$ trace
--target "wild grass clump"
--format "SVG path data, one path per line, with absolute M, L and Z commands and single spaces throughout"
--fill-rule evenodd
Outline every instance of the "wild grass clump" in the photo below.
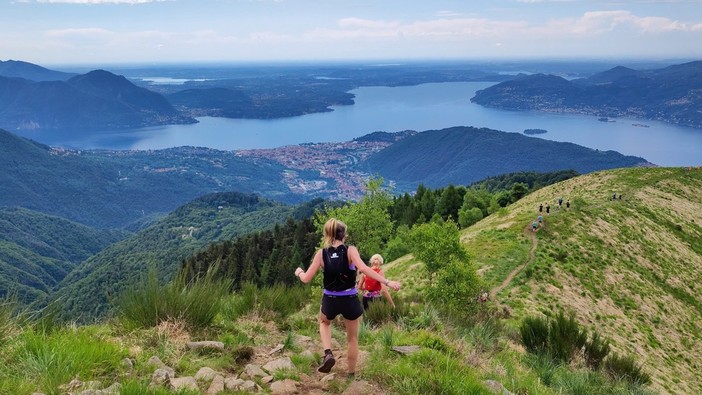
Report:
M 16 303 L 10 299 L 6 298 L 0 301 L 0 347 L 2 347 L 12 332 L 15 325 L 15 315 Z
M 529 316 L 524 319 L 519 329 L 520 336 L 522 343 L 529 352 L 540 355 L 548 352 L 549 338 L 549 323 L 546 318 L 537 316 Z
M 584 351 L 586 362 L 591 366 L 596 368 L 609 351 L 609 344 L 607 340 L 600 337 L 598 333 L 594 333 L 592 338 L 588 342 L 588 332 L 575 319 L 574 314 L 567 317 L 560 311 L 554 318 L 550 319 L 543 317 L 528 316 L 523 320 L 519 330 L 522 343 L 529 352 L 541 355 L 546 355 L 558 362 L 566 363 L 574 359 L 574 357 Z
M 17 375 L 29 377 L 45 393 L 58 393 L 58 387 L 69 382 L 73 377 L 79 377 L 83 380 L 100 379 L 113 375 L 119 370 L 121 360 L 127 354 L 114 343 L 104 339 L 91 327 L 75 329 L 67 328 L 47 333 L 40 332 L 30 329 L 25 330 L 22 335 L 18 352 L 16 356 L 17 366 Z
M 608 339 L 602 338 L 598 332 L 594 332 L 589 341 L 585 345 L 585 359 L 588 366 L 595 370 L 599 369 L 603 361 L 610 351 L 610 343 Z
M 604 371 L 614 379 L 628 382 L 636 385 L 649 384 L 651 381 L 650 375 L 643 371 L 642 367 L 636 362 L 633 356 L 621 356 L 614 354 L 604 361 Z
M 407 316 L 408 312 L 406 305 L 402 299 L 396 296 L 393 300 L 395 304 L 394 308 L 384 299 L 371 302 L 368 307 L 364 312 L 364 321 L 368 322 L 371 325 L 377 326 L 387 322 L 396 322 L 401 318 Z
M 216 270 L 210 270 L 202 277 L 187 280 L 185 273 L 181 272 L 168 284 L 160 286 L 155 270 L 151 270 L 144 281 L 123 293 L 117 303 L 122 317 L 130 324 L 137 327 L 147 328 L 156 326 L 165 321 L 185 321 L 190 327 L 200 328 L 209 325 L 220 310 L 223 298 L 229 293 L 232 284 L 231 280 L 215 279 Z
M 306 304 L 310 301 L 310 291 L 308 287 L 294 286 L 289 286 L 278 284 L 270 286 L 260 287 L 250 283 L 246 283 L 241 286 L 241 289 L 233 294 L 224 304 L 222 313 L 228 319 L 232 320 L 256 310 L 261 316 L 265 317 L 269 316 L 273 313 L 274 318 L 282 318 L 287 317 L 298 311 Z
M 575 319 L 573 314 L 566 318 L 565 314 L 561 311 L 551 320 L 548 338 L 548 348 L 552 357 L 560 361 L 565 362 L 570 361 L 576 353 L 580 352 L 587 340 L 587 332 Z
M 383 356 L 378 356 L 370 359 L 363 373 L 390 393 L 417 394 L 491 394 L 474 371 L 470 368 L 460 363 L 461 358 L 444 352 L 430 349 L 425 349 L 408 356 L 395 356 L 386 352 Z

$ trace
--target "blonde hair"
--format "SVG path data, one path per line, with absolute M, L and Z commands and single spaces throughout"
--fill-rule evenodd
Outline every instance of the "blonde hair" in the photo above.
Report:
M 374 254 L 370 259 L 371 266 L 377 262 L 379 266 L 383 264 L 384 262 L 384 261 L 383 257 L 379 254 Z
M 335 240 L 343 241 L 343 240 L 346 235 L 346 225 L 342 221 L 332 218 L 325 223 L 323 231 L 324 245 L 326 247 L 332 245 Z

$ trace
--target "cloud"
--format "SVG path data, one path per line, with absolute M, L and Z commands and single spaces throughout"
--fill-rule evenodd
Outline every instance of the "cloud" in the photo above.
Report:
M 681 22 L 664 17 L 642 17 L 634 15 L 629 11 L 619 10 L 617 11 L 596 11 L 586 12 L 582 17 L 575 19 L 563 19 L 549 23 L 546 29 L 568 34 L 585 35 L 595 35 L 613 31 L 618 28 L 630 28 L 641 33 L 661 33 L 678 31 L 683 32 L 692 32 L 700 30 L 700 24 L 693 24 Z

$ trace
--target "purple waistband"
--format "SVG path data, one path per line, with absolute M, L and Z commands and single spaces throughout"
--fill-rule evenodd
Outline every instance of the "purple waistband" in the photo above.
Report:
M 326 289 L 322 290 L 324 295 L 335 296 L 348 296 L 357 295 L 358 292 L 356 287 L 353 288 L 341 291 L 331 291 Z

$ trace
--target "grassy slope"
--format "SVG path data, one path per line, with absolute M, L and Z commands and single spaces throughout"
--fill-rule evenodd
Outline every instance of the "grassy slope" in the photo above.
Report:
M 536 217 L 539 203 L 550 202 L 552 214 L 545 217 L 545 227 L 537 233 L 538 243 L 534 258 L 495 299 L 509 306 L 515 321 L 529 314 L 560 308 L 575 311 L 581 323 L 600 330 L 613 340 L 615 352 L 635 354 L 652 376 L 655 388 L 664 393 L 701 393 L 702 388 L 702 301 L 699 296 L 702 286 L 702 192 L 702 170 L 669 168 L 644 169 L 640 168 L 598 172 L 571 179 L 537 191 L 500 213 L 487 218 L 464 232 L 462 239 L 489 286 L 495 289 L 512 270 L 529 260 L 531 242 L 523 230 Z M 553 210 L 560 195 L 574 203 L 570 210 Z M 614 191 L 623 195 L 623 200 L 609 201 Z

